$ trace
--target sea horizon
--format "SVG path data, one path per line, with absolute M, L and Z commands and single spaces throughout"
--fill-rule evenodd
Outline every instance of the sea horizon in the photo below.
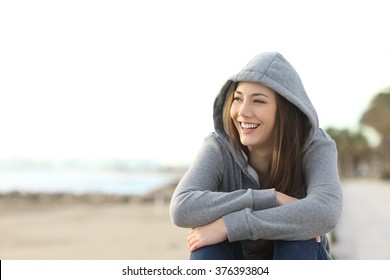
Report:
M 123 170 L 108 169 L 64 168 L 18 168 L 14 169 L 0 169 L 0 194 L 4 194 L 13 192 L 28 193 L 67 193 L 79 195 L 93 193 L 101 193 L 109 195 L 142 195 L 167 185 L 176 183 L 181 173 L 173 169 L 153 169 Z

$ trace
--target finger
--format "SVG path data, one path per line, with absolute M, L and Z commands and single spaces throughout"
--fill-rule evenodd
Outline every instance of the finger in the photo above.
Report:
M 187 240 L 193 238 L 195 236 L 195 232 L 191 230 L 192 231 L 188 232 L 187 236 Z
M 194 251 L 196 247 L 195 245 L 197 242 L 196 240 L 193 239 L 189 240 L 189 241 L 187 245 L 188 249 L 190 252 Z
M 191 235 L 195 233 L 196 231 L 197 233 L 197 228 L 193 228 L 189 230 L 187 235 Z
M 187 244 L 188 248 L 192 247 L 193 246 L 198 242 L 199 242 L 199 240 L 198 236 L 194 235 L 190 236 L 188 236 L 187 239 Z
M 198 242 L 194 242 L 189 248 L 189 251 L 192 252 L 193 252 L 202 247 L 203 247 L 203 246 L 200 241 L 196 241 Z
M 193 237 L 189 237 L 188 236 L 187 241 L 188 246 L 190 246 L 196 242 L 197 240 L 197 238 Z
M 315 238 L 317 243 L 321 243 L 321 236 L 316 236 L 316 238 Z

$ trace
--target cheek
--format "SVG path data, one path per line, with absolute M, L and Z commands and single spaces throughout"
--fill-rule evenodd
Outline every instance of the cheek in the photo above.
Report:
M 263 111 L 261 116 L 257 116 L 262 119 L 264 123 L 266 123 L 269 128 L 272 129 L 274 128 L 275 124 L 275 119 L 276 121 L 275 115 L 275 111 L 271 110 L 266 110 L 268 111 Z
M 276 118 L 276 113 L 274 112 L 270 112 L 269 117 L 270 115 L 269 120 L 270 125 L 271 123 L 272 128 L 276 127 L 275 126 Z
M 233 105 L 230 109 L 230 117 L 234 120 L 237 115 L 237 111 L 235 107 Z

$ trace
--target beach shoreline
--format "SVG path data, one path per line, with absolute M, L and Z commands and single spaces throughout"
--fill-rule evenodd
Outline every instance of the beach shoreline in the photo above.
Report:
M 142 196 L 122 196 L 99 194 L 77 195 L 62 193 L 55 194 L 35 193 L 16 193 L 0 194 L 0 259 L 5 260 L 186 260 L 190 257 L 186 245 L 186 238 L 188 229 L 175 227 L 169 216 L 169 202 L 176 185 L 172 183 Z M 334 232 L 337 239 L 332 245 L 331 251 L 336 259 L 389 259 L 389 243 L 386 238 L 389 228 L 388 224 L 382 222 L 389 219 L 388 203 L 390 196 L 389 182 L 362 179 L 342 181 L 345 203 L 342 217 Z
M 169 215 L 169 201 L 175 185 L 168 185 L 142 196 L 132 196 L 110 195 L 96 193 L 92 194 L 78 195 L 63 193 L 52 194 L 38 193 L 20 193 L 16 192 L 0 195 L 0 259 L 7 260 L 43 260 L 60 259 L 117 260 L 121 259 L 130 260 L 139 260 L 188 259 L 189 254 L 186 248 L 186 239 L 187 229 L 179 228 L 172 224 Z

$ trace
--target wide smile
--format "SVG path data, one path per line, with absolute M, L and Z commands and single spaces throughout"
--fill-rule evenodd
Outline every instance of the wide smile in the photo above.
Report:
M 241 128 L 244 133 L 250 133 L 256 130 L 260 125 L 261 124 L 249 123 L 243 122 L 239 122 Z

